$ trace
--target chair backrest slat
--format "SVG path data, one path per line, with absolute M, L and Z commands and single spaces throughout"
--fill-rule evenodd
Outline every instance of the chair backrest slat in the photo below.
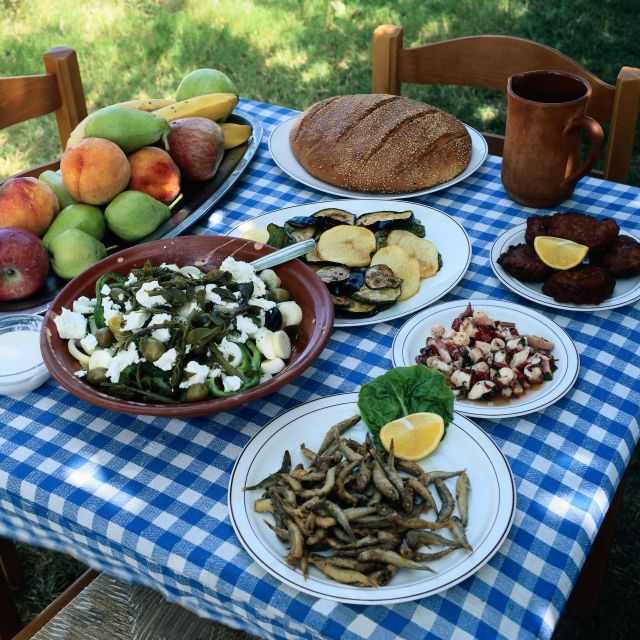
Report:
M 42 74 L 38 75 L 0 78 L 0 128 L 4 128 L 18 123 L 56 111 L 61 105 L 61 100 L 55 76 L 51 74 Z

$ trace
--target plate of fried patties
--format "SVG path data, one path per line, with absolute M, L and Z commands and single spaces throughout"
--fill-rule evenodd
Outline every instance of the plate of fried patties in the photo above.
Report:
M 640 237 L 626 230 L 622 231 L 617 223 L 611 218 L 601 218 L 577 212 L 563 212 L 545 216 L 531 215 L 525 223 L 509 229 L 497 238 L 491 250 L 491 266 L 498 279 L 509 289 L 527 299 L 552 308 L 581 311 L 607 310 L 631 304 L 640 299 Z M 567 270 L 555 270 L 546 265 L 538 256 L 533 246 L 536 236 L 552 236 L 569 240 L 590 247 L 582 264 Z

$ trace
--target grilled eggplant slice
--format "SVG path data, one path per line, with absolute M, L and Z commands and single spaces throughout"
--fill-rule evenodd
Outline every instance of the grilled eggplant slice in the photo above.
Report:
M 288 219 L 286 223 L 291 227 L 300 228 L 312 227 L 316 225 L 316 220 L 311 216 L 299 216 Z
M 351 271 L 346 267 L 342 265 L 327 265 L 329 266 L 324 266 L 316 270 L 316 273 L 321 281 L 328 285 L 345 281 L 351 276 Z
M 373 231 L 400 229 L 408 229 L 414 222 L 414 215 L 412 211 L 408 210 L 403 212 L 393 211 L 381 211 L 364 214 L 358 217 L 356 221 L 357 226 L 365 227 Z
M 379 307 L 374 304 L 370 304 L 359 302 L 355 300 L 351 300 L 349 306 L 341 306 L 336 308 L 336 313 L 342 317 L 361 318 L 373 316 L 379 311 Z
M 288 235 L 296 242 L 300 242 L 314 237 L 316 233 L 316 229 L 315 226 L 298 226 L 291 224 L 291 220 L 290 220 L 285 223 L 284 228 Z M 293 218 L 292 220 L 301 221 L 303 218 Z
M 331 297 L 335 307 L 347 307 L 353 303 L 353 301 L 350 297 L 346 296 L 342 296 L 332 295 Z
M 367 269 L 365 273 L 365 282 L 367 287 L 371 289 L 395 288 L 401 286 L 401 279 L 396 276 L 390 267 L 384 264 L 377 264 Z
M 374 233 L 367 228 L 347 225 L 338 225 L 322 233 L 318 241 L 317 247 L 318 253 L 323 260 L 340 264 L 350 267 L 366 266 L 370 265 L 371 254 L 376 250 L 376 241 Z
M 368 304 L 374 304 L 378 306 L 382 305 L 387 306 L 394 303 L 400 298 L 401 292 L 401 286 L 376 289 L 371 289 L 366 286 L 353 294 L 352 297 L 356 301 Z
M 322 228 L 327 229 L 333 226 L 342 225 L 355 225 L 356 215 L 337 208 L 329 208 L 318 211 L 310 217 L 314 220 L 313 224 L 316 224 Z
M 365 272 L 362 270 L 352 270 L 348 279 L 341 282 L 337 282 L 330 286 L 333 293 L 339 296 L 351 296 L 351 295 L 365 286 Z
M 404 250 L 397 246 L 390 245 L 378 251 L 373 257 L 371 261 L 372 266 L 380 264 L 384 264 L 391 268 L 394 274 L 402 280 L 401 288 L 402 292 L 399 300 L 405 300 L 410 298 L 417 293 L 420 287 L 420 264 L 417 259 L 407 254 Z

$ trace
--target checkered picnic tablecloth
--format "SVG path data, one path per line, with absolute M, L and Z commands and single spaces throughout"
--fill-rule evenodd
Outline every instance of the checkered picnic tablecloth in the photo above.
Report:
M 389 369 L 391 340 L 403 320 L 361 328 L 335 331 L 323 354 L 301 377 L 272 396 L 228 413 L 186 421 L 114 414 L 79 401 L 53 382 L 20 399 L 0 398 L 0 535 L 66 552 L 121 579 L 142 583 L 200 614 L 262 637 L 293 638 L 496 638 L 550 637 L 639 437 L 637 415 L 640 396 L 640 311 L 637 306 L 597 314 L 544 311 L 569 332 L 579 349 L 583 366 L 576 387 L 555 405 L 538 414 L 497 422 L 479 421 L 508 457 L 515 476 L 518 496 L 515 523 L 501 551 L 473 577 L 440 595 L 412 603 L 374 607 L 345 605 L 304 595 L 284 586 L 252 562 L 235 537 L 227 516 L 226 493 L 232 465 L 248 439 L 276 414 L 315 397 L 358 389 L 361 384 Z M 490 156 L 484 166 L 465 182 L 420 200 L 445 211 L 463 223 L 473 242 L 473 261 L 463 281 L 447 298 L 498 298 L 524 302 L 500 286 L 489 267 L 489 248 L 498 232 L 523 221 L 529 212 L 508 199 L 500 182 L 500 160 Z M 288 205 L 333 198 L 303 187 L 282 174 L 268 155 L 267 138 L 273 126 L 294 114 L 290 109 L 243 100 L 240 109 L 263 122 L 267 133 L 249 169 L 204 225 L 195 233 L 220 233 L 239 221 Z M 626 228 L 640 232 L 640 189 L 586 177 L 563 208 L 613 216 Z

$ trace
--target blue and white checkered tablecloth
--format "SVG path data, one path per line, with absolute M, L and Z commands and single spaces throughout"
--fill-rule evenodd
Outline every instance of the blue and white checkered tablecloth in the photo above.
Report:
M 269 397 L 229 413 L 186 421 L 114 414 L 79 401 L 53 382 L 20 399 L 0 398 L 0 535 L 66 552 L 121 579 L 142 583 L 200 614 L 266 638 L 480 638 L 550 637 L 639 437 L 637 415 L 640 396 L 640 311 L 638 306 L 594 314 L 544 311 L 569 332 L 579 349 L 583 366 L 576 387 L 555 405 L 538 414 L 499 422 L 479 421 L 510 460 L 517 484 L 517 513 L 512 531 L 497 556 L 474 576 L 445 593 L 420 601 L 385 607 L 343 605 L 303 595 L 284 586 L 253 563 L 235 538 L 227 515 L 226 494 L 231 468 L 246 441 L 276 414 L 317 396 L 357 390 L 361 384 L 389 369 L 392 338 L 402 321 L 348 330 L 336 330 L 317 362 L 293 383 Z M 445 211 L 464 224 L 473 242 L 473 258 L 468 274 L 448 298 L 492 298 L 524 302 L 500 286 L 489 267 L 489 248 L 497 234 L 531 214 L 507 198 L 500 181 L 500 160 L 490 156 L 485 165 L 467 181 L 420 200 Z M 264 123 L 267 133 L 250 168 L 197 233 L 220 233 L 241 220 L 288 205 L 332 198 L 301 186 L 282 174 L 268 155 L 267 138 L 273 126 L 294 114 L 289 109 L 243 100 L 239 108 Z M 640 232 L 640 189 L 586 177 L 563 208 L 613 216 L 623 227 Z

